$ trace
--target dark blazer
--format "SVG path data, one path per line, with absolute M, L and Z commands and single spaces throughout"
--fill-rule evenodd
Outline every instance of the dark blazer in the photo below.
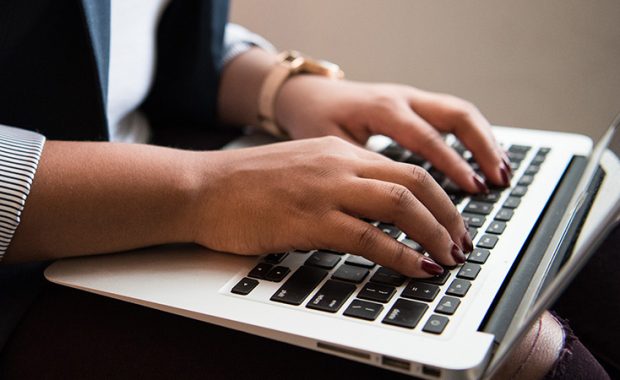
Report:
M 0 123 L 42 132 L 49 139 L 84 140 L 108 140 L 106 108 L 109 62 L 110 0 L 0 0 Z M 229 3 L 225 0 L 176 0 L 171 2 L 162 17 L 157 31 L 157 62 L 155 79 L 150 93 L 142 106 L 153 127 L 155 143 L 162 137 L 168 141 L 174 136 L 183 136 L 216 125 L 216 103 L 223 46 L 223 38 Z

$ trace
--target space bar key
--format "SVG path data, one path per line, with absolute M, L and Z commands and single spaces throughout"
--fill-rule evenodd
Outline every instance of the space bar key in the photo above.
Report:
M 276 292 L 270 299 L 273 301 L 295 305 L 299 305 L 306 299 L 325 277 L 327 275 L 328 271 L 318 268 L 303 265 L 299 268 Z

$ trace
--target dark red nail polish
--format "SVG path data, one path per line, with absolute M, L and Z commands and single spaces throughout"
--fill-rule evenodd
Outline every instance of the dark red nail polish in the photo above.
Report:
M 506 187 L 510 186 L 510 180 L 506 167 L 502 165 L 500 168 L 500 173 L 502 178 L 503 184 Z
M 444 269 L 432 260 L 429 258 L 425 257 L 422 261 L 422 262 L 421 266 L 424 271 L 432 275 L 438 275 L 443 273 Z
M 507 170 L 510 175 L 511 177 L 513 173 L 512 168 L 507 158 L 506 157 L 502 157 L 502 161 L 504 165 L 504 166 Z
M 472 240 L 470 236 L 469 231 L 466 231 L 462 238 L 462 241 L 463 251 L 468 252 L 468 253 L 473 251 L 473 245 Z
M 488 192 L 489 194 L 489 190 L 485 183 L 484 183 L 482 178 L 478 175 L 476 173 L 473 177 L 473 180 L 479 192 L 487 194 Z
M 465 262 L 466 258 L 464 254 L 460 248 L 455 244 L 454 243 L 451 250 L 451 254 L 457 264 L 461 264 Z

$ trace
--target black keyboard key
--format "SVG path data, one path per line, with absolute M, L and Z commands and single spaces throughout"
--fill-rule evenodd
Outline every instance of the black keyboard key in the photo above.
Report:
M 406 149 L 394 142 L 393 142 L 389 145 L 383 150 L 379 153 L 393 160 L 398 161 L 402 160 L 405 156 L 407 153 Z
M 470 237 L 472 240 L 477 236 L 478 232 L 478 230 L 476 228 L 470 227 L 468 230 Z
M 467 261 L 470 262 L 478 264 L 484 264 L 488 258 L 490 254 L 490 251 L 486 249 L 479 248 L 475 248 L 468 256 Z
M 416 326 L 428 308 L 426 304 L 414 301 L 411 301 L 403 299 L 398 299 L 382 321 L 384 323 L 401 327 L 412 329 Z
M 433 167 L 431 167 L 428 172 L 431 176 L 438 184 L 442 184 L 446 177 L 444 173 Z
M 520 165 L 520 162 L 511 162 L 509 163 L 511 168 L 513 172 L 519 169 Z
M 538 173 L 540 169 L 540 166 L 531 164 L 526 168 L 525 175 L 534 175 Z
M 492 190 L 488 192 L 490 193 L 484 194 L 478 194 L 473 197 L 474 200 L 477 201 L 490 203 L 494 203 L 498 201 L 501 196 L 501 192 L 497 190 Z
M 330 253 L 323 251 L 317 251 L 310 256 L 306 261 L 305 264 L 323 268 L 327 269 L 331 269 L 337 265 L 340 260 L 340 255 L 334 253 Z
M 546 155 L 550 152 L 551 148 L 547 147 L 543 147 L 538 150 L 537 154 L 542 155 Z
M 406 238 L 401 241 L 401 242 L 409 247 L 414 250 L 418 252 L 423 253 L 424 251 L 423 247 L 418 243 L 408 238 Z
M 457 279 L 453 280 L 449 287 L 446 291 L 446 294 L 454 296 L 461 297 L 465 296 L 471 286 L 471 284 L 469 281 L 461 279 Z
M 511 196 L 507 198 L 502 207 L 506 208 L 513 209 L 517 208 L 520 204 L 521 200 L 521 198 L 517 197 L 513 197 Z
M 464 212 L 484 215 L 488 215 L 492 210 L 493 209 L 493 205 L 485 202 L 471 201 L 466 206 L 464 210 Z
M 546 155 L 544 154 L 538 154 L 532 159 L 531 164 L 535 165 L 539 165 L 543 163 L 546 157 Z
M 518 185 L 514 187 L 510 194 L 511 196 L 520 197 L 524 196 L 527 192 L 528 188 L 527 186 Z
M 434 312 L 450 315 L 454 314 L 454 313 L 460 304 L 460 299 L 453 297 L 448 296 L 444 296 L 436 307 Z
M 486 219 L 484 216 L 475 214 L 463 213 L 462 216 L 464 220 L 470 227 L 474 227 L 478 228 L 482 226 L 485 223 Z
M 401 297 L 413 299 L 430 302 L 433 301 L 439 292 L 439 286 L 416 281 L 412 279 L 403 290 L 401 294 Z
M 269 254 L 264 258 L 264 262 L 272 264 L 278 264 L 282 262 L 288 255 L 288 253 L 284 252 L 286 253 L 275 253 Z
M 471 263 L 465 263 L 461 268 L 457 274 L 457 278 L 468 280 L 474 280 L 477 276 L 481 269 L 480 265 Z
M 373 268 L 375 265 L 375 263 L 361 256 L 353 255 L 349 255 L 344 263 L 348 264 L 368 268 Z
M 518 185 L 523 186 L 528 186 L 532 183 L 534 178 L 533 175 L 524 175 L 519 179 L 518 184 Z
M 435 314 L 432 314 L 427 321 L 423 329 L 424 332 L 435 334 L 440 334 L 443 332 L 449 321 L 447 317 Z
M 396 226 L 390 224 L 382 223 L 378 223 L 380 224 L 376 227 L 393 238 L 396 239 L 400 236 L 401 232 Z
M 328 273 L 326 270 L 309 266 L 301 266 L 298 270 L 293 273 L 290 277 L 276 292 L 270 299 L 277 302 L 281 302 L 294 305 L 300 305 L 312 292 L 324 278 Z
M 430 284 L 441 285 L 445 284 L 450 276 L 450 272 L 448 269 L 444 268 L 444 272 L 442 274 L 433 276 L 428 278 L 417 278 L 416 280 L 428 283 Z
M 356 266 L 344 264 L 339 267 L 333 275 L 332 278 L 349 282 L 357 283 L 361 283 L 368 274 L 369 270 L 363 267 Z
M 392 286 L 378 284 L 369 282 L 361 289 L 357 296 L 359 298 L 375 301 L 383 303 L 387 303 L 391 299 L 395 292 L 395 288 Z
M 382 305 L 370 302 L 354 299 L 351 303 L 347 309 L 342 313 L 346 316 L 372 321 L 376 319 L 383 309 Z
M 333 313 L 337 312 L 355 290 L 356 289 L 355 285 L 333 280 L 328 280 L 308 303 L 305 307 Z
M 504 231 L 506 227 L 506 223 L 501 221 L 494 220 L 489 226 L 486 231 L 488 233 L 496 234 L 497 235 L 501 235 Z
M 270 271 L 272 269 L 273 265 L 266 263 L 259 263 L 252 269 L 248 275 L 248 277 L 250 277 L 260 279 L 264 278 L 264 275 Z
M 510 161 L 516 162 L 520 162 L 521 161 L 525 158 L 526 154 L 527 153 L 507 151 L 507 155 Z
M 498 211 L 498 212 L 495 216 L 495 220 L 504 221 L 509 221 L 512 217 L 514 213 L 513 209 L 503 208 Z
M 406 281 L 406 277 L 390 269 L 383 267 L 379 267 L 370 280 L 370 281 L 388 285 L 393 286 L 400 286 Z
M 465 197 L 465 195 L 461 193 L 448 193 L 450 199 L 454 205 L 456 205 L 460 204 Z
M 417 154 L 413 153 L 412 153 L 406 157 L 402 162 L 418 166 L 423 166 L 426 164 L 427 160 L 423 157 Z
M 259 281 L 249 278 L 246 277 L 239 281 L 231 290 L 231 292 L 237 294 L 242 295 L 246 295 L 250 293 L 259 283 Z
M 532 147 L 522 145 L 518 145 L 514 144 L 516 145 L 511 145 L 508 150 L 509 152 L 520 153 L 527 153 L 531 148 Z
M 290 269 L 287 267 L 281 266 L 277 266 L 273 268 L 266 274 L 265 273 L 264 279 L 270 281 L 275 282 L 279 282 L 283 280 L 290 272 Z
M 476 247 L 482 248 L 493 249 L 497 243 L 498 239 L 498 237 L 493 235 L 485 234 L 479 240 L 476 245 Z

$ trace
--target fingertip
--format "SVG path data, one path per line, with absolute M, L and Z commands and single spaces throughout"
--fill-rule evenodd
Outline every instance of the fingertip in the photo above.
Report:
M 431 259 L 427 257 L 423 257 L 421 261 L 421 269 L 427 274 L 431 276 L 434 276 L 442 274 L 444 272 L 444 268 Z
M 478 192 L 482 193 L 487 194 L 489 193 L 489 189 L 484 180 L 481 176 L 477 174 L 473 174 L 472 179 L 472 181 L 474 185 Z

